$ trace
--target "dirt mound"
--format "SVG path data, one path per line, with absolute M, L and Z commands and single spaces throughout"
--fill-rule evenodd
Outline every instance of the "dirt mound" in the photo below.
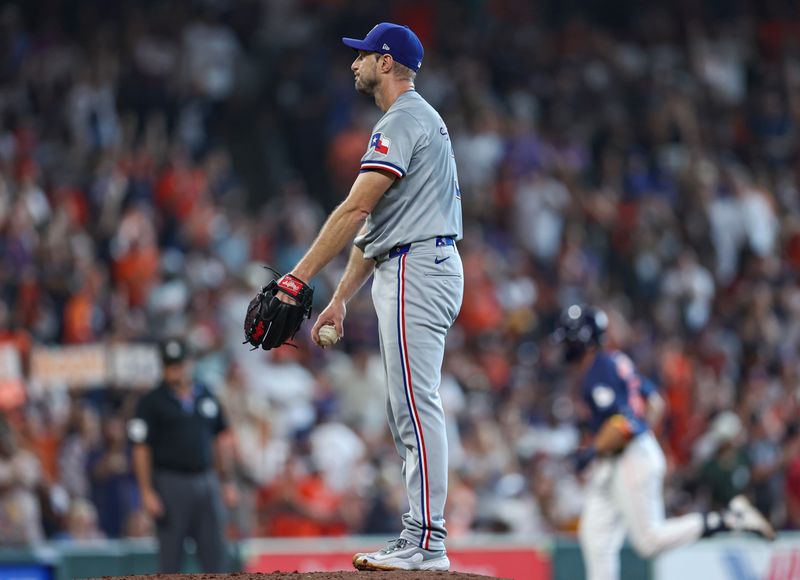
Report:
M 249 573 L 215 574 L 163 574 L 117 577 L 113 578 L 113 580 L 142 580 L 146 579 L 155 580 L 502 580 L 487 576 L 452 572 L 399 571 L 391 572 L 360 572 L 338 571 L 336 572 L 297 573 L 274 572 L 269 574 Z M 110 577 L 103 577 L 103 580 L 112 580 Z

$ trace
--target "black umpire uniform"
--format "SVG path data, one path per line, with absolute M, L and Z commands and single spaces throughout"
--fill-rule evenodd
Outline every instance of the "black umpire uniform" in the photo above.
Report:
M 161 573 L 181 572 L 184 556 L 183 544 L 186 537 L 192 537 L 196 541 L 198 561 L 205 572 L 225 572 L 224 510 L 220 482 L 214 460 L 221 466 L 220 452 L 215 453 L 220 434 L 226 430 L 227 424 L 217 400 L 206 388 L 193 382 L 191 365 L 185 343 L 170 339 L 160 346 L 165 373 L 163 382 L 139 401 L 136 417 L 129 422 L 128 433 L 134 445 L 133 455 L 134 469 L 145 509 L 154 517 L 159 545 L 159 565 Z

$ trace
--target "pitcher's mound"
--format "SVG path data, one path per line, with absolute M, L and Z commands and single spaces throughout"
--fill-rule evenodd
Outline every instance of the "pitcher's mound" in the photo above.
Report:
M 488 576 L 451 572 L 410 571 L 376 572 L 359 572 L 337 571 L 335 572 L 296 573 L 275 572 L 269 574 L 251 573 L 209 574 L 161 574 L 138 576 L 115 577 L 114 580 L 255 580 L 503 580 Z M 110 576 L 103 579 L 112 580 Z

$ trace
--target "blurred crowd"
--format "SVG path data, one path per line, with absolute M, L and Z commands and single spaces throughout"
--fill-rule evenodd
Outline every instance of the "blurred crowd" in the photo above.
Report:
M 305 252 L 332 206 L 347 194 L 379 111 L 354 91 L 343 35 L 360 37 L 382 19 L 409 24 L 427 48 L 416 88 L 442 113 L 452 136 L 463 194 L 465 299 L 448 344 L 441 392 L 448 419 L 451 467 L 447 522 L 451 535 L 480 531 L 538 534 L 574 531 L 584 485 L 567 458 L 581 441 L 582 410 L 574 382 L 547 339 L 560 308 L 577 300 L 599 304 L 611 314 L 611 340 L 659 384 L 670 410 L 657 431 L 668 457 L 667 506 L 672 513 L 720 506 L 745 491 L 780 529 L 800 529 L 800 194 L 800 41 L 798 5 L 784 0 L 719 2 L 462 0 L 361 2 L 353 0 L 39 1 L 2 4 L 0 23 L 0 342 L 19 351 L 25 372 L 35 345 L 153 342 L 172 335 L 186 335 L 196 353 L 195 374 L 221 397 L 236 435 L 241 501 L 231 514 L 230 534 L 242 537 L 393 533 L 405 505 L 398 459 L 385 424 L 383 371 L 377 349 L 375 317 L 367 289 L 349 305 L 345 339 L 323 352 L 302 332 L 294 348 L 252 352 L 242 345 L 241 323 L 250 296 L 270 276 L 263 263 L 285 271 Z M 0 544 L 55 538 L 139 537 L 153 534 L 131 474 L 126 424 L 141 392 L 119 387 L 74 391 L 30 385 L 24 400 L 0 397 Z M 324 306 L 345 263 L 342 257 L 315 279 L 317 310 Z

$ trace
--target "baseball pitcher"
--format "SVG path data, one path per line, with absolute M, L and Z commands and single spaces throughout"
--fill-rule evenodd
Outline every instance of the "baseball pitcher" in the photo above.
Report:
M 444 511 L 448 473 L 445 419 L 439 392 L 445 337 L 460 310 L 463 292 L 463 268 L 455 243 L 462 237 L 461 203 L 455 160 L 447 127 L 437 112 L 414 90 L 414 79 L 423 62 L 423 45 L 408 27 L 383 22 L 374 27 L 364 39 L 343 38 L 344 44 L 358 52 L 351 66 L 358 92 L 371 96 L 384 114 L 374 127 L 356 179 L 346 199 L 332 212 L 309 251 L 291 272 L 267 288 L 252 303 L 244 326 L 247 342 L 270 349 L 291 338 L 308 312 L 307 282 L 356 237 L 348 264 L 329 304 L 319 316 L 312 330 L 312 338 L 320 347 L 331 344 L 329 328 L 320 337 L 320 329 L 331 325 L 341 337 L 347 304 L 369 277 L 374 275 L 372 295 L 379 323 L 380 348 L 386 374 L 388 423 L 401 459 L 409 504 L 400 537 L 375 552 L 355 554 L 353 564 L 359 570 L 448 570 L 450 564 L 445 549 Z

